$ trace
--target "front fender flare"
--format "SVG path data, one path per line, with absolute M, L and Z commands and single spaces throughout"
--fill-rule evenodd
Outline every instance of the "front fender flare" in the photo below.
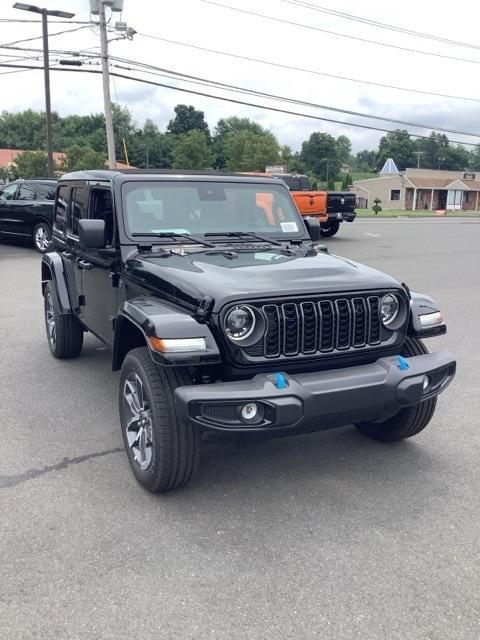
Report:
M 421 326 L 420 316 L 441 311 L 439 306 L 431 297 L 412 291 L 411 293 L 410 308 L 411 312 L 408 330 L 408 335 L 411 337 L 423 338 L 445 334 L 447 328 L 444 322 L 435 326 L 426 328 Z
M 125 302 L 120 309 L 115 322 L 112 369 L 118 371 L 129 348 L 128 339 L 126 345 L 124 342 L 128 325 L 133 326 L 143 334 L 144 340 L 152 358 L 156 363 L 165 366 L 194 366 L 215 364 L 222 361 L 217 343 L 208 325 L 200 322 L 183 310 L 171 304 L 152 297 L 139 297 Z M 204 337 L 206 344 L 206 350 L 202 352 L 185 352 L 164 354 L 154 350 L 151 345 L 149 338 L 154 336 L 163 339 L 188 338 Z

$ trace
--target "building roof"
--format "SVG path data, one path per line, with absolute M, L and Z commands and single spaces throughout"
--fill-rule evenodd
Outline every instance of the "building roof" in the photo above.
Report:
M 11 165 L 16 159 L 18 155 L 22 154 L 25 150 L 12 149 L 0 149 L 0 167 L 6 167 Z M 54 158 L 55 162 L 61 163 L 65 160 L 66 156 L 63 152 L 54 152 Z
M 480 190 L 480 180 L 464 180 L 457 178 L 451 179 L 453 178 L 444 179 L 446 178 L 426 178 L 408 177 L 409 182 L 417 189 L 446 189 L 455 183 L 459 184 L 452 188 L 462 189 L 462 184 L 465 188 L 465 190 Z
M 399 172 L 397 167 L 393 159 L 392 158 L 388 158 L 385 162 L 383 167 L 380 172 L 381 175 L 385 175 L 398 174 Z

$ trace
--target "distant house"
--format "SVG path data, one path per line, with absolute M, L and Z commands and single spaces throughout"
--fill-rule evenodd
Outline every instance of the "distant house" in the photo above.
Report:
M 351 189 L 356 195 L 359 208 L 372 208 L 375 199 L 380 198 L 382 209 L 427 210 L 478 210 L 480 205 L 480 172 L 432 170 L 428 169 L 407 168 L 404 172 L 394 171 L 392 166 L 392 173 L 381 173 L 375 178 L 354 181 Z
M 10 149 L 0 149 L 0 168 L 8 168 L 12 166 L 15 162 L 16 158 L 26 150 Z M 64 163 L 67 157 L 65 153 L 61 152 L 53 152 L 54 161 L 58 166 Z M 117 169 L 121 169 L 136 168 L 120 162 L 117 162 L 116 165 Z

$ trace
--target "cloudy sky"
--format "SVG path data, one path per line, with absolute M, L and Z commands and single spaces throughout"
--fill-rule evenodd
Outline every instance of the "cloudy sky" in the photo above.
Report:
M 480 133 L 480 93 L 478 86 L 480 50 L 428 40 L 329 15 L 280 0 L 217 0 L 223 4 L 343 34 L 464 59 L 453 60 L 394 49 L 240 13 L 198 0 L 125 0 L 122 18 L 138 32 L 132 41 L 111 42 L 110 50 L 113 55 L 151 64 L 160 67 L 308 102 L 424 124 Z M 381 133 L 217 101 L 116 78 L 112 91 L 113 97 L 131 109 L 139 123 L 150 117 L 163 128 L 172 115 L 173 106 L 181 101 L 203 110 L 212 129 L 219 118 L 231 115 L 246 116 L 273 130 L 282 144 L 288 144 L 297 150 L 313 130 L 349 135 L 355 151 L 376 146 Z M 460 11 L 440 9 L 438 1 L 405 0 L 401 3 L 375 0 L 345 0 L 339 5 L 331 0 L 304 0 L 309 3 L 465 43 L 477 43 L 480 7 L 474 0 L 463 0 Z M 100 76 L 52 72 L 52 107 L 61 114 L 98 112 L 103 108 Z M 43 109 L 43 77 L 41 71 L 6 73 L 7 69 L 0 69 L 0 110 Z M 290 70 L 205 52 L 148 38 L 142 33 L 286 65 L 363 80 L 474 99 L 479 102 L 410 93 Z M 50 49 L 98 51 L 98 35 L 94 29 L 86 28 L 78 32 L 50 37 Z M 244 100 L 341 120 L 394 129 L 392 124 L 305 107 L 243 96 Z M 0 45 L 38 35 L 41 25 L 0 22 Z M 89 20 L 89 0 L 44 0 L 46 8 L 67 10 L 76 13 L 74 20 Z M 10 8 L 14 0 L 0 0 L 1 18 L 32 18 L 36 16 Z M 6 63 L 25 53 L 0 48 L 0 61 Z M 151 76 L 142 77 L 199 90 L 203 88 Z M 480 138 L 448 134 L 451 139 L 480 143 Z M 41 39 L 12 46 L 41 47 Z M 51 34 L 66 27 L 50 24 Z M 410 128 L 411 132 L 428 134 L 430 130 Z M 216 94 L 242 98 L 215 89 Z M 52 54 L 53 61 L 65 56 Z M 111 25 L 121 17 L 114 14 Z M 139 73 L 116 69 L 121 73 Z

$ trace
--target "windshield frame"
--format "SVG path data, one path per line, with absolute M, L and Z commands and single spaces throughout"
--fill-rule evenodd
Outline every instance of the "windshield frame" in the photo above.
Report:
M 288 188 L 282 181 L 274 178 L 253 178 L 249 176 L 204 175 L 200 174 L 184 175 L 179 171 L 178 175 L 149 174 L 132 176 L 121 176 L 116 182 L 117 202 L 121 211 L 122 221 L 122 234 L 130 243 L 135 244 L 147 243 L 153 245 L 189 244 L 187 240 L 183 241 L 171 238 L 139 233 L 129 229 L 126 216 L 126 189 L 129 185 L 136 184 L 143 185 L 148 182 L 157 183 L 213 183 L 250 185 L 258 191 L 263 186 L 267 189 L 281 190 L 283 195 L 292 203 L 292 211 L 295 215 L 298 228 L 297 232 L 269 231 L 250 229 L 254 234 L 256 230 L 262 235 L 275 240 L 287 242 L 294 240 L 308 240 L 308 234 L 305 225 Z M 229 237 L 227 233 L 233 229 L 225 229 L 225 236 L 221 235 L 221 230 L 217 237 L 213 238 L 202 233 L 191 233 L 192 236 L 202 239 L 206 239 L 217 244 L 245 242 L 257 242 L 252 238 Z M 234 231 L 245 231 L 242 229 L 234 229 Z

